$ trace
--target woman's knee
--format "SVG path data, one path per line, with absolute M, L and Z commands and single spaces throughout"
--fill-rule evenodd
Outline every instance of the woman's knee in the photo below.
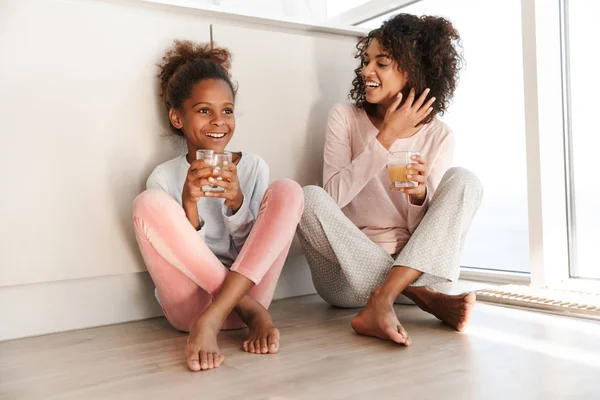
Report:
M 328 205 L 333 203 L 333 199 L 329 195 L 324 189 L 318 186 L 312 185 L 303 187 L 303 191 L 305 203 L 305 213 L 309 213 L 314 214 L 317 209 L 321 209 Z
M 475 201 L 480 201 L 483 195 L 483 185 L 477 176 L 467 169 L 459 167 L 453 167 L 447 171 L 443 179 L 444 181 L 448 181 L 454 188 L 459 189 L 464 196 L 468 196 Z

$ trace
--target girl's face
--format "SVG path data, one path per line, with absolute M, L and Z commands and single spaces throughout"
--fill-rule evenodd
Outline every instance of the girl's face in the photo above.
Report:
M 407 81 L 407 74 L 399 71 L 397 62 L 390 57 L 382 48 L 379 41 L 373 38 L 362 57 L 362 77 L 365 85 L 366 99 L 367 103 L 382 105 L 390 105 L 395 99 L 398 93 L 405 88 Z
M 223 151 L 234 133 L 235 125 L 233 92 L 227 83 L 220 79 L 206 79 L 195 84 L 190 97 L 183 102 L 182 110 L 171 109 L 169 113 L 170 120 L 174 127 L 180 129 L 184 132 L 189 152 L 194 156 L 197 149 L 210 149 L 219 152 Z

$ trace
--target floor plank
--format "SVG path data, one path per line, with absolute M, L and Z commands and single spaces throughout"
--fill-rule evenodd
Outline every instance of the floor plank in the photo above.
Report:
M 414 341 L 411 348 L 356 335 L 350 330 L 349 323 L 356 310 L 335 309 L 325 304 L 317 295 L 274 301 L 272 313 L 282 333 L 281 352 L 276 355 L 252 355 L 239 350 L 246 331 L 221 332 L 220 345 L 226 357 L 225 364 L 217 370 L 195 373 L 187 371 L 183 358 L 186 335 L 176 331 L 162 318 L 0 343 L 0 399 L 159 399 L 192 398 L 297 400 L 302 399 L 507 399 L 599 399 L 600 392 L 600 323 L 499 307 L 480 303 L 475 309 L 471 326 L 466 333 L 457 333 L 414 306 L 396 306 L 399 317 Z

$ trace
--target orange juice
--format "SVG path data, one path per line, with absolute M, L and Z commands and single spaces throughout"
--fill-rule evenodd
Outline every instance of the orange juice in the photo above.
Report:
M 407 165 L 388 165 L 388 171 L 390 182 L 390 189 L 394 190 L 395 189 L 411 187 L 416 187 L 418 186 L 417 182 L 411 181 L 407 178 L 407 174 L 414 174 L 413 170 L 407 168 Z

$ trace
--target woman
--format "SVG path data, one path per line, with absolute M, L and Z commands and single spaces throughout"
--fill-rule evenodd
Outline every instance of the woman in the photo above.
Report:
M 459 273 L 459 258 L 470 223 L 481 201 L 482 189 L 479 180 L 466 169 L 450 168 L 454 146 L 454 133 L 435 117 L 445 112 L 455 90 L 462 58 L 458 50 L 459 35 L 450 22 L 442 18 L 399 14 L 360 40 L 357 46 L 361 66 L 357 68 L 350 96 L 354 104 L 337 104 L 329 114 L 324 156 L 324 189 L 313 186 L 305 187 L 305 209 L 298 231 L 308 259 L 314 283 L 319 294 L 330 304 L 341 307 L 364 307 L 352 321 L 352 327 L 357 333 L 389 340 L 409 346 L 411 339 L 400 323 L 393 309 L 394 301 L 413 303 L 460 331 L 466 327 L 475 299 L 474 292 L 451 296 L 435 290 L 457 280 Z M 421 155 L 412 157 L 410 180 L 419 183 L 416 187 L 391 190 L 386 166 L 388 154 L 396 151 L 418 151 Z

